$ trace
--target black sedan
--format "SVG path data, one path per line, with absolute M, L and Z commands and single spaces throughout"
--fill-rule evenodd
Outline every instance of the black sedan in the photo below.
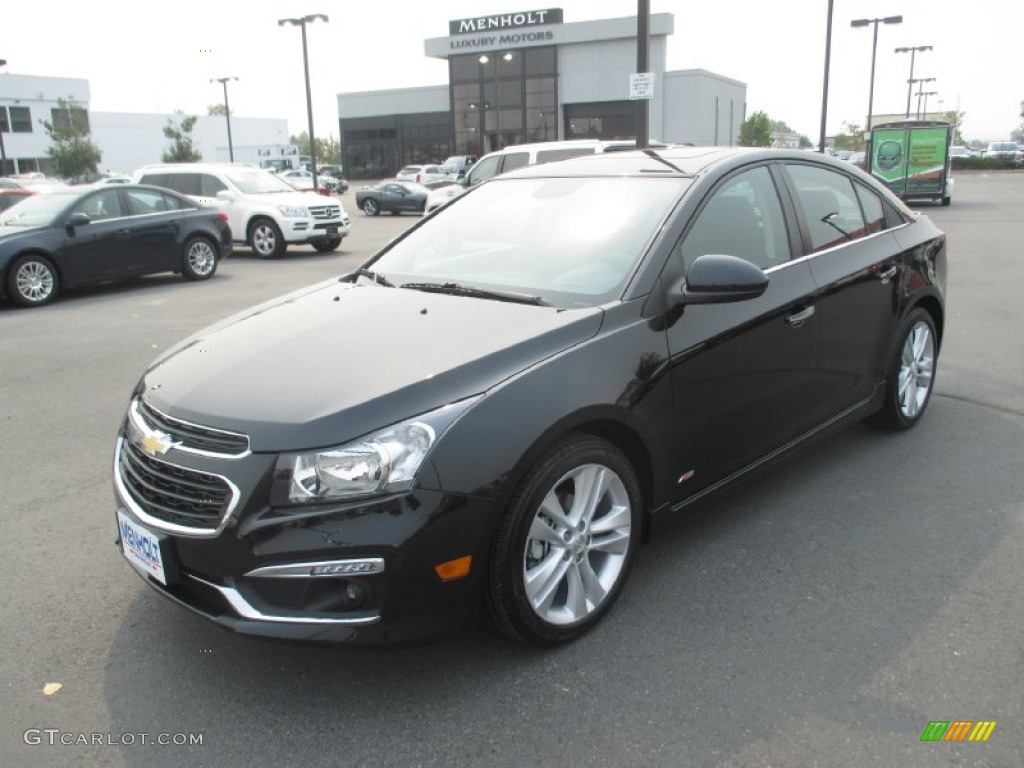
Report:
M 394 214 L 399 214 L 405 212 L 422 213 L 425 207 L 428 190 L 417 183 L 394 180 L 385 180 L 372 187 L 364 187 L 356 192 L 356 204 L 367 216 L 375 216 L 382 212 L 390 212 Z
M 945 325 L 946 236 L 851 164 L 805 152 L 724 148 L 670 148 L 656 151 L 612 153 L 525 168 L 479 185 L 410 229 L 349 275 L 258 306 L 187 339 L 150 366 L 139 382 L 115 448 L 114 475 L 121 551 L 151 586 L 174 601 L 232 630 L 255 635 L 364 643 L 399 641 L 449 628 L 483 608 L 495 626 L 517 639 L 545 646 L 571 641 L 594 626 L 618 597 L 654 515 L 674 515 L 830 429 L 862 420 L 894 432 L 914 427 L 928 406 Z M 925 461 L 928 442 L 910 439 L 906 450 Z
M 54 299 L 59 290 L 126 277 L 168 271 L 180 273 L 188 280 L 205 280 L 214 275 L 219 261 L 233 250 L 226 213 L 200 205 L 169 190 L 135 185 L 118 185 L 96 189 L 68 188 L 30 197 L 0 214 L 0 293 L 21 306 L 39 306 Z

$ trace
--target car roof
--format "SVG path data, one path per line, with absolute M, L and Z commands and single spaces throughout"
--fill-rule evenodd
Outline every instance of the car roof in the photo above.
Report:
M 813 151 L 759 148 L 670 146 L 665 148 L 599 153 L 547 163 L 531 165 L 494 177 L 495 179 L 533 177 L 628 175 L 672 177 L 696 177 L 708 172 L 713 168 L 727 169 L 763 160 L 808 160 L 848 171 L 852 166 L 848 163 Z

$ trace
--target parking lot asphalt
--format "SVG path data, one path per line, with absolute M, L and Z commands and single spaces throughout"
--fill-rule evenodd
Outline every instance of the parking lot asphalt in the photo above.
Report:
M 352 234 L 334 255 L 296 247 L 282 260 L 262 261 L 241 248 L 204 284 L 164 275 L 69 293 L 48 307 L 24 311 L 0 303 L 0 508 L 1 642 L 0 766 L 430 766 L 995 766 L 1024 765 L 1024 472 L 1024 304 L 1015 297 L 1024 277 L 1024 173 L 960 174 L 951 207 L 921 206 L 950 236 L 948 321 L 933 400 L 923 421 L 909 433 L 884 436 L 857 425 L 819 442 L 784 464 L 684 515 L 659 517 L 618 604 L 596 631 L 554 652 L 522 648 L 483 628 L 421 646 L 372 651 L 263 642 L 228 634 L 152 593 L 117 553 L 111 473 L 113 441 L 133 386 L 152 357 L 184 336 L 230 313 L 304 285 L 342 274 L 419 219 L 410 215 L 369 218 L 354 209 L 354 185 L 341 199 L 353 220 Z M 997 721 L 986 743 L 922 743 L 929 721 Z M 202 744 L 142 744 L 178 733 L 202 735 Z M 48 682 L 63 686 L 50 696 L 42 692 Z

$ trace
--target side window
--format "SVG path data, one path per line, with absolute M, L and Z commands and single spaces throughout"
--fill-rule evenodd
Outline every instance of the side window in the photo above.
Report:
M 126 190 L 126 194 L 128 202 L 128 215 L 142 215 L 163 212 L 167 210 L 165 195 L 156 191 L 135 189 L 137 190 Z
M 539 164 L 588 155 L 595 154 L 595 148 L 580 147 L 572 148 L 541 150 L 537 151 L 537 163 Z
M 169 182 L 167 187 L 182 194 L 198 197 L 201 196 L 200 174 L 196 173 L 177 173 L 171 175 Z
M 786 166 L 795 185 L 798 204 L 803 212 L 811 241 L 811 251 L 815 252 L 838 246 L 865 236 L 867 230 L 858 200 L 853 188 L 853 183 L 847 176 L 831 170 L 800 164 L 793 164 Z
M 485 158 L 475 165 L 471 171 L 467 176 L 467 186 L 473 186 L 494 176 L 497 175 L 501 159 L 501 155 Z
M 525 152 L 513 152 L 505 155 L 501 171 L 503 173 L 524 167 L 529 164 L 529 153 Z
M 166 210 L 170 211 L 187 210 L 193 208 L 182 199 L 169 195 L 164 194 L 164 203 Z
M 734 176 L 713 192 L 680 245 L 680 252 L 686 271 L 698 256 L 708 254 L 723 254 L 744 258 L 764 270 L 785 263 L 791 256 L 782 207 L 769 170 L 762 166 Z
M 165 173 L 148 173 L 141 176 L 138 183 L 144 185 L 157 186 L 167 188 L 172 188 L 172 175 Z
M 863 211 L 866 223 L 866 229 L 869 234 L 884 230 L 887 226 L 885 213 L 881 199 L 877 194 L 861 184 L 855 182 L 854 187 Z
M 124 216 L 121 205 L 118 190 L 111 189 L 94 193 L 83 199 L 74 209 L 71 213 L 83 212 L 96 221 Z
M 208 174 L 200 174 L 200 192 L 199 196 L 204 197 L 215 197 L 219 191 L 227 190 L 227 186 L 215 176 Z

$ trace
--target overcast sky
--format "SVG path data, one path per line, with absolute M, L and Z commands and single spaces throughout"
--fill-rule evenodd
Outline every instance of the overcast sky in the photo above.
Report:
M 636 0 L 566 0 L 544 3 L 503 0 L 215 0 L 175 0 L 169 3 L 115 0 L 6 0 L 0 13 L 0 57 L 9 63 L 0 72 L 88 78 L 93 111 L 168 112 L 179 109 L 204 115 L 209 104 L 222 103 L 221 85 L 208 83 L 211 77 L 234 75 L 241 79 L 228 87 L 234 115 L 286 118 L 293 135 L 307 127 L 300 29 L 278 26 L 277 19 L 323 12 L 331 21 L 309 26 L 308 39 L 316 135 L 338 135 L 336 93 L 447 83 L 446 63 L 425 57 L 423 39 L 447 36 L 447 20 L 504 12 L 562 7 L 565 23 L 636 15 Z M 906 108 L 910 55 L 894 53 L 894 47 L 932 45 L 934 50 L 917 54 L 914 77 L 936 77 L 924 89 L 936 91 L 927 106 L 965 111 L 964 131 L 967 139 L 1002 139 L 1019 125 L 1024 89 L 1024 6 L 1017 0 L 977 0 L 963 4 L 940 0 L 835 0 L 827 132 L 839 132 L 844 121 L 863 124 L 867 109 L 873 28 L 850 28 L 851 19 L 903 15 L 901 26 L 879 26 L 874 113 L 903 113 Z M 675 33 L 668 38 L 668 70 L 701 68 L 747 83 L 747 114 L 760 109 L 818 142 L 828 0 L 717 0 L 697 2 L 650 0 L 652 13 L 674 13 Z

